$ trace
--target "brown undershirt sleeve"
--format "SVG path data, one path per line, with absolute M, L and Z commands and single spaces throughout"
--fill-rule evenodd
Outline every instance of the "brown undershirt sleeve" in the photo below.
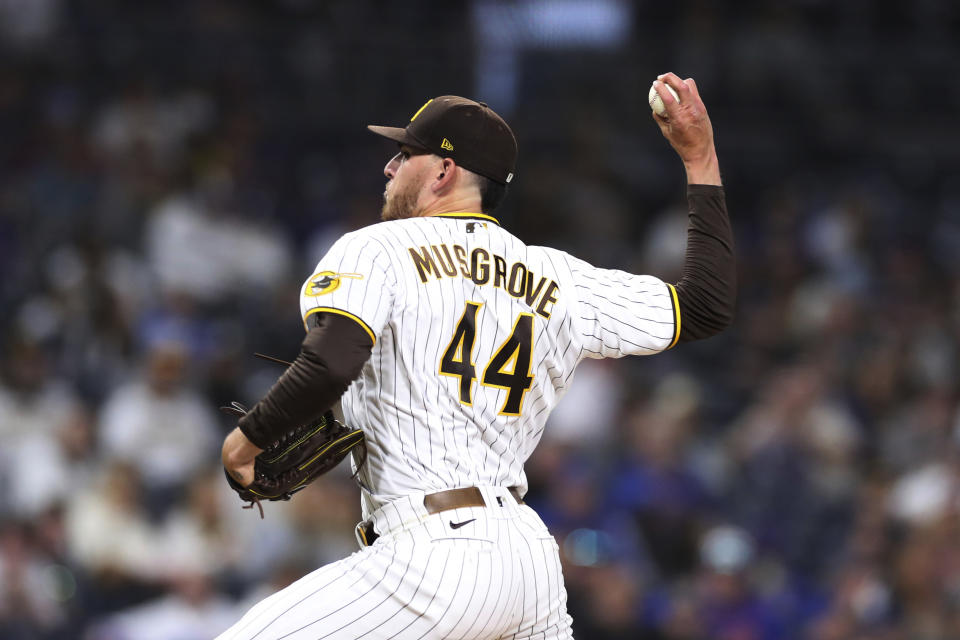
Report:
M 688 185 L 687 191 L 689 210 L 688 240 L 685 260 L 680 279 L 675 285 L 680 315 L 680 343 L 709 337 L 718 333 L 732 323 L 736 294 L 736 265 L 732 230 L 727 212 L 723 187 L 710 185 Z
M 362 326 L 350 318 L 332 313 L 320 312 L 311 315 L 309 320 L 312 324 L 302 344 L 300 354 L 264 397 L 238 422 L 238 426 L 247 438 L 257 447 L 266 448 L 281 435 L 294 426 L 312 421 L 330 409 L 359 375 L 363 365 L 369 357 L 373 346 L 370 336 Z

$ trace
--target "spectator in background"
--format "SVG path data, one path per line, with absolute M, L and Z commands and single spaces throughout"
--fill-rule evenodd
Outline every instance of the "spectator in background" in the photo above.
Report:
M 229 168 L 224 166 L 210 166 L 199 174 L 195 188 L 172 194 L 163 200 L 150 212 L 145 237 L 151 267 L 158 278 L 160 289 L 166 294 L 185 294 L 198 301 L 209 304 L 222 302 L 236 295 L 252 296 L 254 292 L 263 292 L 283 282 L 291 264 L 292 248 L 280 230 L 263 220 L 255 222 L 246 210 L 251 203 L 244 203 Z
M 156 555 L 162 558 L 165 573 L 172 578 L 199 572 L 205 575 L 216 575 L 225 573 L 234 565 L 240 565 L 245 560 L 240 542 L 224 512 L 224 507 L 219 500 L 219 481 L 222 474 L 217 470 L 202 473 L 194 477 L 187 487 L 185 500 L 178 503 L 168 514 L 158 532 Z
M 154 513 L 163 513 L 192 477 L 207 466 L 215 451 L 218 435 L 218 428 L 208 403 L 188 385 L 188 353 L 182 341 L 161 333 L 148 346 L 142 373 L 127 385 L 117 388 L 105 403 L 101 416 L 101 436 L 104 453 L 108 459 L 125 462 L 141 472 L 148 503 Z
M 8 520 L 0 526 L 0 636 L 6 640 L 33 640 L 39 637 L 65 637 L 65 626 L 69 627 L 68 610 L 63 600 L 58 598 L 56 581 L 57 574 L 49 556 L 32 544 L 28 536 L 26 526 Z
M 38 342 L 19 336 L 11 340 L 8 357 L 0 366 L 0 444 L 0 480 L 11 489 L 0 496 L 0 515 L 32 515 L 46 507 L 61 491 L 69 486 L 69 474 L 63 465 L 53 469 L 40 468 L 42 478 L 26 477 L 28 471 L 20 468 L 23 463 L 39 465 L 41 460 L 68 463 L 60 457 L 65 452 L 58 443 L 58 438 L 66 435 L 75 428 L 83 430 L 84 426 L 73 421 L 82 419 L 83 408 L 78 402 L 70 386 L 52 372 L 48 356 Z M 38 458 L 27 457 L 33 455 L 42 456 Z
M 67 542 L 75 560 L 97 579 L 116 587 L 118 592 L 156 582 L 165 571 L 164 558 L 158 551 L 157 530 L 150 521 L 143 505 L 140 477 L 136 467 L 122 462 L 115 462 L 106 468 L 101 476 L 85 491 L 67 505 L 66 522 Z
M 627 565 L 614 562 L 593 568 L 582 574 L 584 593 L 581 599 L 583 607 L 571 612 L 577 621 L 578 637 L 593 640 L 635 640 L 638 636 L 638 631 L 641 626 L 643 587 L 640 576 Z
M 756 566 L 755 548 L 748 534 L 740 528 L 728 526 L 718 526 L 707 530 L 700 539 L 699 552 L 701 563 L 697 587 L 699 591 L 700 615 L 708 638 L 719 640 L 777 640 L 783 636 L 782 612 L 777 611 L 757 593 L 750 571 Z
M 356 501 L 355 486 L 347 465 L 342 465 L 298 494 L 299 499 L 286 514 L 295 542 L 282 551 L 287 559 L 294 559 L 313 566 L 332 562 L 349 555 L 356 550 L 356 540 L 352 529 L 361 518 L 361 513 Z M 244 559 L 244 564 L 250 560 Z
M 656 389 L 650 403 L 638 403 L 626 414 L 624 442 L 608 488 L 608 500 L 614 510 L 629 514 L 639 531 L 661 578 L 671 579 L 690 572 L 697 564 L 696 552 L 700 523 L 710 506 L 710 495 L 700 479 L 692 471 L 690 456 L 691 442 L 699 404 L 699 390 L 688 378 L 666 378 Z
M 645 614 L 648 626 L 656 633 L 654 637 L 672 640 L 781 640 L 792 635 L 784 623 L 785 611 L 769 598 L 762 597 L 756 587 L 753 572 L 757 562 L 756 549 L 749 535 L 738 527 L 727 525 L 708 528 L 698 540 L 698 563 L 691 580 L 674 582 L 672 588 L 662 589 L 648 598 Z
M 849 515 L 856 488 L 856 477 L 849 470 L 859 439 L 856 423 L 844 409 L 827 396 L 827 375 L 817 365 L 806 364 L 785 367 L 769 377 L 756 399 L 737 420 L 729 436 L 732 477 L 729 508 L 747 528 L 761 548 L 782 555 L 793 571 L 821 571 L 832 562 L 842 550 L 842 541 L 850 525 Z
M 900 547 L 893 563 L 893 587 L 898 611 L 906 636 L 914 638 L 957 638 L 960 607 L 956 598 L 956 591 L 960 578 L 960 566 L 957 548 L 957 524 L 960 513 L 955 507 L 950 517 L 910 531 Z
M 621 403 L 626 395 L 626 380 L 617 373 L 616 363 L 609 360 L 584 359 L 576 368 L 574 376 L 567 383 L 568 390 L 551 414 L 543 434 L 542 442 L 548 445 L 572 446 L 596 454 L 604 451 L 610 446 Z M 570 384 L 575 377 L 576 384 Z
M 88 408 L 78 404 L 62 424 L 57 425 L 54 433 L 34 432 L 26 435 L 9 450 L 10 458 L 5 468 L 9 475 L 7 487 L 13 512 L 20 517 L 33 518 L 69 500 L 75 495 L 76 487 L 88 485 L 94 474 L 98 461 L 96 455 L 92 417 Z
M 167 594 L 148 602 L 117 613 L 109 617 L 101 624 L 95 625 L 91 631 L 84 636 L 83 640 L 209 640 L 228 628 L 237 612 L 232 602 L 216 590 L 215 585 L 208 574 L 199 570 L 183 573 L 170 583 L 172 587 Z
M 50 437 L 69 421 L 77 407 L 77 401 L 70 386 L 59 378 L 41 344 L 20 334 L 11 338 L 7 357 L 0 368 L 0 440 L 8 445 L 17 443 L 25 436 L 33 434 L 44 434 Z

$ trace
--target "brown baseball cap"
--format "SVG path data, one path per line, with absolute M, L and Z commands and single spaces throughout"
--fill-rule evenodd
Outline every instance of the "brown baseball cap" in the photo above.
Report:
M 517 155 L 517 144 L 513 133 L 505 121 L 484 103 L 452 95 L 445 95 L 429 100 L 414 114 L 405 128 L 369 125 L 368 130 L 401 144 L 426 150 L 439 156 L 451 158 L 460 166 L 502 184 L 509 183 L 513 179 Z

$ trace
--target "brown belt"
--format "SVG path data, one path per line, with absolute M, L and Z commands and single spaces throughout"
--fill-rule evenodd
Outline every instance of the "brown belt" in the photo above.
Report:
M 467 507 L 484 507 L 486 503 L 480 490 L 475 486 L 448 490 L 426 495 L 424 499 L 424 505 L 429 514 L 433 514 L 452 509 Z M 508 491 L 518 504 L 524 504 L 516 487 L 509 487 Z

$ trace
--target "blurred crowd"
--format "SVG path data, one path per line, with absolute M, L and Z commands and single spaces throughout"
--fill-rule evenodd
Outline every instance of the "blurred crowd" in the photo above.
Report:
M 542 0 L 509 44 L 515 82 L 500 99 L 521 143 L 518 177 L 501 213 L 505 225 L 529 243 L 550 244 L 605 266 L 677 278 L 686 241 L 682 169 L 647 114 L 646 91 L 657 72 L 695 76 L 713 119 L 738 245 L 740 287 L 736 325 L 721 336 L 652 358 L 584 362 L 528 465 L 529 501 L 542 515 L 560 544 L 575 634 L 589 640 L 938 640 L 960 636 L 960 123 L 960 32 L 960 9 L 951 2 L 648 2 Z M 480 18 L 521 16 L 519 2 L 411 3 L 206 0 L 129 3 L 118 0 L 0 0 L 0 533 L 0 637 L 11 640 L 131 640 L 212 638 L 260 598 L 322 564 L 352 553 L 360 500 L 345 468 L 325 477 L 288 503 L 267 505 L 265 520 L 241 508 L 222 477 L 218 447 L 233 423 L 215 409 L 233 400 L 254 403 L 282 371 L 252 352 L 292 359 L 303 336 L 296 300 L 302 279 L 340 233 L 377 221 L 388 148 L 363 130 L 365 123 L 399 124 L 428 97 L 491 86 L 490 42 Z M 558 26 L 594 8 L 628 21 L 616 39 L 577 40 Z

